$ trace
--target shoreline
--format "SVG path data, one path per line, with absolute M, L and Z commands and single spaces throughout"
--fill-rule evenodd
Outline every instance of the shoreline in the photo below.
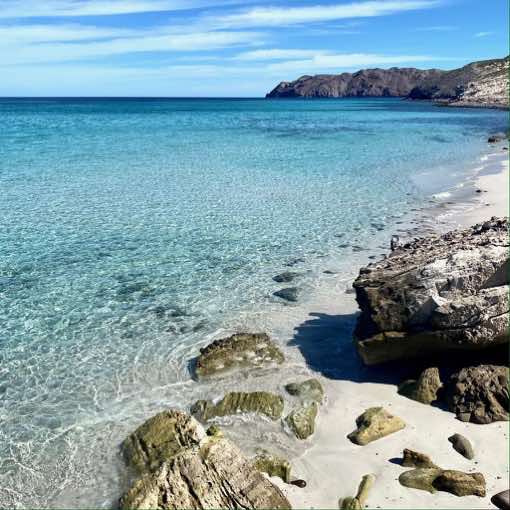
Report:
M 297 308 L 287 307 L 275 317 L 268 318 L 266 325 L 276 339 L 293 338 L 287 345 L 298 347 L 289 361 L 293 374 L 287 381 L 316 376 L 325 387 L 326 401 L 319 412 L 315 434 L 307 440 L 288 444 L 274 433 L 266 437 L 267 446 L 272 452 L 287 455 L 293 469 L 293 477 L 305 479 L 308 485 L 304 490 L 284 483 L 278 478 L 270 478 L 284 493 L 294 508 L 337 508 L 339 498 L 354 495 L 363 475 L 374 473 L 377 478 L 368 500 L 369 508 L 403 508 L 452 509 L 462 507 L 468 509 L 493 508 L 489 497 L 507 488 L 509 439 L 507 423 L 498 422 L 483 426 L 457 421 L 453 413 L 413 401 L 398 395 L 396 385 L 404 379 L 402 374 L 387 374 L 384 368 L 365 368 L 355 354 L 351 334 L 358 308 L 352 292 L 346 291 L 352 282 L 352 275 L 332 276 L 327 285 L 319 284 L 312 299 Z M 508 216 L 508 182 L 509 174 L 508 153 L 501 148 L 509 143 L 494 144 L 494 150 L 484 157 L 476 172 L 447 193 L 445 199 L 420 211 L 402 225 L 412 236 L 422 229 L 443 233 L 451 229 L 467 227 L 495 216 Z M 428 454 L 438 464 L 452 469 L 483 472 L 487 481 L 487 497 L 466 496 L 461 499 L 446 493 L 431 493 L 402 487 L 397 480 L 404 469 L 390 460 L 400 457 L 404 448 L 410 448 Z M 355 428 L 355 420 L 367 407 L 383 406 L 407 422 L 406 429 L 362 448 L 353 444 L 345 437 Z M 472 440 L 477 456 L 474 463 L 452 453 L 447 437 L 459 432 Z M 243 439 L 243 430 L 237 430 L 232 439 L 252 449 Z M 355 278 L 358 267 L 352 269 Z M 292 450 L 302 452 L 292 456 Z

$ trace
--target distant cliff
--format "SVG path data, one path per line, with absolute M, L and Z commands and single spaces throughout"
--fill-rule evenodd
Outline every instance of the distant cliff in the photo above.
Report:
M 337 75 L 327 75 L 303 76 L 293 82 L 282 82 L 265 96 L 269 98 L 293 98 L 302 97 L 306 98 L 371 97 L 406 97 L 412 99 L 421 99 L 446 100 L 459 105 L 481 105 L 508 106 L 508 71 L 509 57 L 497 59 L 471 63 L 459 69 L 445 71 L 436 69 L 422 70 L 411 68 L 370 69 L 362 70 L 355 73 L 344 73 Z

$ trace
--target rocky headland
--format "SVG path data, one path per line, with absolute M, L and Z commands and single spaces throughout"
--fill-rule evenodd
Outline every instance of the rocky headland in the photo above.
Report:
M 269 98 L 329 98 L 352 97 L 396 97 L 439 101 L 443 104 L 455 106 L 490 107 L 509 108 L 509 87 L 508 83 L 509 57 L 501 58 L 471 63 L 461 68 L 448 71 L 436 69 L 422 70 L 414 68 L 368 69 L 352 73 L 344 73 L 336 75 L 325 74 L 312 76 L 308 75 L 303 76 L 294 81 L 283 81 L 265 96 Z

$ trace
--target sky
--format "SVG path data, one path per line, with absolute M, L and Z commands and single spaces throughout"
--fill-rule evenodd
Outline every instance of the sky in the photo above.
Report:
M 452 69 L 475 60 L 502 57 L 508 55 L 508 0 L 0 0 L 0 96 L 128 96 L 173 97 L 262 97 L 282 80 L 293 80 L 304 74 L 339 73 L 370 67 L 410 67 Z

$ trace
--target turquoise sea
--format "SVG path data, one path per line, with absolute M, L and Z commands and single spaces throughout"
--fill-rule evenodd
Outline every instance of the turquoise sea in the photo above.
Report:
M 286 306 L 271 294 L 280 287 L 270 277 L 293 266 L 306 273 L 306 290 L 313 287 L 328 260 L 356 261 L 356 249 L 373 246 L 375 233 L 388 239 L 399 218 L 426 203 L 430 196 L 459 182 L 487 150 L 487 134 L 506 128 L 507 113 L 494 110 L 440 108 L 427 103 L 385 99 L 302 100 L 150 99 L 2 99 L 0 109 L 0 507 L 111 507 L 125 482 L 118 447 L 125 435 L 150 415 L 169 406 L 187 407 L 200 391 L 189 375 L 188 362 L 215 333 L 268 304 Z M 304 290 L 299 302 L 307 302 Z

